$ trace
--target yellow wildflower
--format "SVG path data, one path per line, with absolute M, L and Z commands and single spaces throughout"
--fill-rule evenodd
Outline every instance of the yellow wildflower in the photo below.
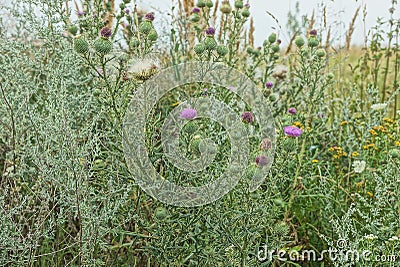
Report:
M 313 158 L 312 163 L 318 163 L 320 161 L 316 159 L 314 159 Z
M 356 157 L 360 154 L 357 152 L 353 152 L 352 155 L 352 157 Z

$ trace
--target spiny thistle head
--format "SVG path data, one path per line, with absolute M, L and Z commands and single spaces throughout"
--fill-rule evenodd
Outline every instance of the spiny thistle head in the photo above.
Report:
M 209 36 L 204 40 L 204 44 L 207 50 L 214 50 L 217 46 L 218 45 L 216 41 L 213 37 Z
M 277 38 L 277 37 L 276 33 L 272 33 L 268 38 L 268 40 L 271 44 L 275 42 Z
M 130 42 L 131 47 L 135 48 L 139 47 L 140 43 L 139 39 L 137 37 L 133 37 Z
M 190 17 L 189 19 L 191 19 L 189 20 L 195 23 L 199 22 L 200 20 L 200 15 L 199 17 L 198 13 L 193 13 Z
M 152 29 L 147 36 L 147 38 L 151 41 L 155 42 L 158 38 L 158 32 L 157 34 L 156 30 Z
M 232 12 L 232 8 L 228 0 L 224 0 L 222 3 L 221 8 L 220 6 L 220 11 L 224 14 L 230 14 Z
M 243 17 L 247 18 L 250 17 L 250 12 L 248 7 L 246 7 L 246 4 L 241 13 Z
M 206 46 L 202 43 L 200 43 L 194 46 L 194 50 L 197 55 L 200 55 L 204 53 L 206 49 Z
M 228 54 L 229 51 L 227 47 L 223 45 L 219 45 L 216 49 L 217 52 L 220 57 L 224 57 L 227 53 Z
M 68 27 L 68 30 L 72 35 L 76 35 L 78 31 L 78 27 L 76 25 L 72 25 Z
M 308 45 L 311 47 L 317 47 L 319 44 L 319 42 L 317 38 L 315 37 L 310 37 L 308 40 Z
M 110 40 L 106 38 L 102 37 L 101 37 L 97 39 L 96 40 L 94 43 L 94 47 L 97 52 L 104 55 L 110 53 L 112 49 L 112 44 Z
M 100 31 L 100 35 L 105 38 L 108 38 L 112 36 L 112 32 L 110 28 L 106 27 L 103 27 Z
M 236 0 L 235 3 L 235 8 L 239 9 L 243 8 L 244 5 L 242 0 Z
M 195 5 L 200 8 L 204 8 L 206 5 L 206 4 L 205 0 L 198 0 L 197 4 Z
M 299 36 L 297 38 L 296 36 L 295 42 L 296 46 L 300 48 L 304 46 L 305 42 L 303 38 L 304 37 Z
M 320 58 L 325 57 L 326 53 L 324 49 L 319 49 L 316 51 L 316 55 Z
M 84 54 L 88 52 L 89 50 L 89 45 L 87 41 L 82 37 L 78 37 L 74 39 L 74 49 L 77 53 Z
M 211 0 L 207 0 L 205 4 L 206 4 L 206 7 L 211 8 L 213 7 L 213 2 Z
M 142 22 L 141 22 L 139 26 L 139 32 L 146 35 L 150 33 L 150 32 L 153 28 L 152 22 L 147 20 L 146 20 Z

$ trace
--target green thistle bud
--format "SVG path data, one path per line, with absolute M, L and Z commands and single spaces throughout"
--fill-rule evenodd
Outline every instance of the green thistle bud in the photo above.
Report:
M 190 21 L 194 22 L 195 23 L 196 23 L 200 21 L 200 17 L 196 12 L 194 15 L 193 13 L 190 17 Z
M 168 212 L 165 208 L 161 207 L 157 207 L 159 208 L 156 208 L 155 213 L 155 215 L 154 213 L 156 219 L 159 220 L 163 220 L 167 218 L 168 216 Z
M 319 40 L 318 42 L 317 38 L 313 37 L 311 37 L 308 39 L 308 43 L 309 47 L 317 47 L 319 44 Z
M 272 57 L 276 60 L 280 59 L 279 58 L 279 54 L 276 54 Z
M 210 0 L 209 0 L 206 2 L 206 6 L 209 8 L 212 8 L 213 6 L 213 2 Z
M 319 49 L 316 51 L 316 55 L 321 58 L 326 56 L 326 53 L 324 49 Z
M 268 40 L 271 44 L 275 42 L 277 39 L 277 35 L 274 33 L 272 33 L 268 38 Z
M 150 33 L 150 32 L 153 28 L 152 22 L 150 21 L 144 21 L 140 23 L 139 28 L 139 32 L 144 34 L 146 35 Z
M 154 42 L 155 41 L 158 39 L 158 32 L 157 34 L 156 30 L 152 29 L 148 35 L 147 37 L 149 40 Z
M 221 6 L 220 9 L 220 11 L 224 14 L 230 14 L 232 12 L 232 8 L 229 3 L 229 1 L 224 1 Z
M 216 49 L 217 52 L 220 57 L 224 57 L 227 53 L 228 54 L 229 51 L 227 47 L 223 45 L 219 45 Z
M 215 37 L 207 36 L 205 40 L 204 39 L 204 44 L 207 50 L 214 50 L 217 46 L 218 45 L 215 39 L 213 38 Z
M 264 47 L 270 46 L 268 45 L 270 44 L 268 40 L 264 40 L 263 44 L 263 48 Z
M 244 8 L 241 13 L 243 17 L 248 18 L 250 16 L 250 12 L 248 8 Z
M 248 48 L 247 46 L 246 52 L 249 54 L 253 54 L 254 53 L 254 49 L 250 46 Z
M 253 53 L 256 57 L 260 56 L 261 52 L 261 50 L 259 49 L 255 49 L 254 48 Z
M 68 29 L 68 30 L 71 34 L 75 36 L 76 35 L 78 31 L 78 27 L 75 25 L 71 25 Z
M 104 55 L 110 53 L 112 49 L 112 42 L 109 40 L 103 37 L 101 37 L 97 39 L 96 40 L 94 43 L 94 47 L 97 52 Z
M 239 9 L 243 8 L 243 1 L 239 0 L 238 0 L 236 1 L 235 2 L 235 8 Z
M 74 49 L 77 53 L 84 54 L 88 52 L 89 50 L 89 45 L 87 41 L 82 37 L 79 37 L 74 39 Z
M 205 0 L 198 0 L 197 4 L 195 5 L 200 8 L 204 8 L 206 5 L 206 4 Z
M 269 99 L 272 103 L 273 102 L 277 101 L 278 97 L 279 97 L 276 93 L 272 93 L 269 97 Z
M 138 38 L 134 37 L 130 42 L 131 47 L 136 48 L 140 46 L 140 42 Z
M 304 46 L 305 42 L 303 38 L 304 37 L 298 36 L 295 40 L 295 42 L 296 46 L 300 48 Z
M 119 7 L 120 7 L 121 10 L 124 10 L 126 7 L 125 3 L 120 3 Z
M 274 53 L 278 53 L 280 50 L 280 49 L 279 45 L 273 45 L 271 48 Z
M 192 121 L 189 122 L 185 125 L 183 129 L 186 133 L 190 134 L 194 134 L 192 133 L 196 132 L 197 128 L 198 128 L 196 124 Z
M 203 43 L 199 43 L 201 44 L 198 44 L 194 46 L 194 50 L 197 55 L 200 55 L 204 53 L 206 49 L 206 47 Z
M 334 74 L 332 73 L 328 73 L 327 77 L 330 81 L 331 80 L 334 78 Z
M 123 1 L 125 4 L 129 4 L 131 0 L 123 0 Z
M 191 150 L 197 153 L 201 152 L 200 151 L 199 146 L 200 148 L 200 143 L 203 141 L 199 138 L 196 138 L 192 140 L 190 144 L 190 146 Z

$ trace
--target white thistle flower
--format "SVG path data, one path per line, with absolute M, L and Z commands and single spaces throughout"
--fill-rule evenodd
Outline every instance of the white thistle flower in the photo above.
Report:
M 385 103 L 379 103 L 371 105 L 371 109 L 375 111 L 379 111 L 384 110 L 387 106 L 387 104 Z
M 145 57 L 147 58 L 143 58 L 135 60 L 135 61 L 128 65 L 128 69 L 127 71 L 128 77 L 132 75 L 134 79 L 135 78 L 139 80 L 147 80 L 153 75 L 160 70 L 160 61 L 157 59 L 149 57 Z
M 361 173 L 365 170 L 366 164 L 366 162 L 364 161 L 360 161 L 356 160 L 358 161 L 354 161 L 352 165 L 354 169 L 354 172 L 357 173 Z

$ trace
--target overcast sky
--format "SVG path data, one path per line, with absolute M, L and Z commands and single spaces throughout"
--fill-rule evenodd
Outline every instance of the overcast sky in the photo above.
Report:
M 311 14 L 313 10 L 317 11 L 322 1 L 327 4 L 328 9 L 327 23 L 333 25 L 333 30 L 332 35 L 337 37 L 344 35 L 358 6 L 366 4 L 367 10 L 366 26 L 367 30 L 375 25 L 378 17 L 388 18 L 391 5 L 391 0 L 324 0 L 300 0 L 300 14 Z M 290 10 L 294 11 L 297 0 L 250 0 L 251 9 L 250 9 L 255 21 L 256 32 L 255 33 L 256 45 L 261 45 L 264 39 L 276 28 L 283 43 L 283 45 L 287 44 L 290 38 L 286 33 L 287 15 Z M 172 3 L 178 0 L 138 0 L 138 3 L 151 7 L 155 7 L 160 10 L 167 12 L 171 10 Z M 361 10 L 355 25 L 356 27 L 353 37 L 353 43 L 363 44 L 364 38 L 363 12 Z M 278 26 L 274 21 L 267 13 L 267 11 L 273 14 L 279 21 L 282 31 Z M 396 10 L 396 16 L 399 17 L 400 10 Z M 342 21 L 342 24 L 335 24 L 335 21 Z M 231 4 L 235 1 L 231 0 Z

